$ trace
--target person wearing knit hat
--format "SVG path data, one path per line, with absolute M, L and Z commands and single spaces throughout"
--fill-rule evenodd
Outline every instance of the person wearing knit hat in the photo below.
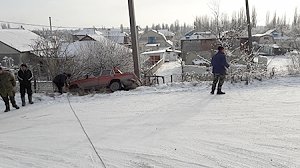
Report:
M 32 97 L 32 86 L 31 81 L 33 78 L 32 72 L 29 70 L 26 64 L 21 64 L 20 68 L 18 72 L 17 77 L 19 81 L 20 85 L 20 92 L 21 96 L 22 106 L 24 106 L 26 105 L 25 100 L 25 95 L 27 92 L 28 96 L 28 100 L 30 104 L 33 104 Z

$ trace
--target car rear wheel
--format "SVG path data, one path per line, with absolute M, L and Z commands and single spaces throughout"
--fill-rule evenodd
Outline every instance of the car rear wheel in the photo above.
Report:
M 119 90 L 121 87 L 121 86 L 120 82 L 116 81 L 115 81 L 111 83 L 109 87 L 112 92 Z

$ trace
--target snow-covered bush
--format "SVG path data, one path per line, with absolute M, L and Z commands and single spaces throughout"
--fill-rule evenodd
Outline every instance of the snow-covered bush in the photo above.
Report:
M 88 73 L 93 74 L 99 74 L 101 70 L 106 69 L 110 69 L 114 67 L 118 67 L 120 69 L 124 72 L 133 72 L 133 63 L 131 51 L 130 49 L 118 44 L 108 40 L 104 39 L 103 41 L 77 41 L 68 45 L 65 54 L 68 56 L 73 55 L 73 60 L 76 66 L 70 67 L 72 72 L 76 76 L 80 76 L 84 75 Z
M 288 56 L 291 60 L 291 65 L 288 66 L 288 71 L 290 75 L 300 74 L 300 52 L 296 51 L 291 52 Z

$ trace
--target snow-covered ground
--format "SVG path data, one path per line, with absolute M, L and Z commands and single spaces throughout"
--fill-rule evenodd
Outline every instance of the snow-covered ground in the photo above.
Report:
M 155 74 L 159 76 L 164 76 L 165 78 L 165 83 L 170 83 L 171 81 L 171 75 L 173 75 L 173 81 L 179 81 L 178 77 L 181 77 L 182 72 L 181 63 L 179 60 L 177 61 L 165 62 L 156 72 Z M 159 78 L 159 83 L 163 83 L 161 78 Z
M 76 96 L 65 94 L 53 97 L 42 94 L 34 94 L 34 104 L 22 107 L 18 110 L 14 109 L 6 113 L 0 111 L 0 168 L 41 168 L 50 167 L 61 168 L 88 167 L 95 168 L 104 167 L 100 161 L 82 130 L 79 123 L 73 113 L 72 108 L 76 113 L 107 168 L 209 168 L 228 167 L 232 168 L 251 167 L 262 167 L 295 168 L 300 167 L 300 104 L 300 77 L 288 77 L 280 77 L 260 82 L 254 81 L 250 85 L 225 83 L 224 88 L 226 95 L 210 95 L 210 83 L 175 83 L 149 87 L 142 87 L 129 91 L 120 91 L 110 94 L 98 94 L 83 96 Z M 175 73 L 176 70 L 165 67 L 166 72 Z M 16 98 L 18 104 L 21 105 L 19 93 Z M 1 100 L 0 107 L 4 109 L 4 105 Z

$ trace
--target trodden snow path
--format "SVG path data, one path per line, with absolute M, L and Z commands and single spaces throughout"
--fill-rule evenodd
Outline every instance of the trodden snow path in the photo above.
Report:
M 209 84 L 175 84 L 152 87 L 141 87 L 129 92 L 122 91 L 111 94 L 99 94 L 80 97 L 76 96 L 70 96 L 71 103 L 107 167 L 112 168 L 142 168 L 159 167 L 164 168 L 237 167 L 300 167 L 300 77 L 288 77 L 253 83 L 249 86 L 225 83 L 224 90 L 227 95 L 209 95 Z M 58 168 L 89 167 L 101 167 L 101 163 L 92 149 L 70 109 L 66 95 L 59 96 L 54 99 L 46 96 L 35 94 L 35 103 L 7 113 L 0 113 L 0 168 L 13 168 L 17 167 L 28 168 L 54 167 Z

